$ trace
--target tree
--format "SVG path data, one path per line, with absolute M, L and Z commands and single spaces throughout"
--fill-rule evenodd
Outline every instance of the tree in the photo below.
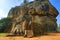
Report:
M 60 33 L 60 25 L 59 23 L 58 30 Z
M 33 0 L 36 1 L 43 1 L 41 0 Z
M 12 19 L 10 18 L 4 18 L 0 20 L 0 32 L 5 32 L 6 28 L 9 28 L 11 24 Z
M 28 1 L 26 0 L 24 0 L 24 3 L 28 3 Z

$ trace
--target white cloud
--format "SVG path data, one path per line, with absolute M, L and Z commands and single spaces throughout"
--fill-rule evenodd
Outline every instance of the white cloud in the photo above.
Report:
M 7 17 L 7 15 L 1 8 L 0 10 L 0 19 L 6 17 Z

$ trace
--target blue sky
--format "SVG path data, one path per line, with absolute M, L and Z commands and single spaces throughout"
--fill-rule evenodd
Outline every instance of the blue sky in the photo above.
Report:
M 18 6 L 24 1 L 22 0 L 0 0 L 0 19 L 6 17 L 7 17 L 7 15 L 9 11 L 12 7 Z M 51 3 L 59 12 L 60 13 L 60 0 L 50 0 Z M 57 16 L 57 23 L 60 24 L 60 14 Z M 31 1 L 33 0 L 28 0 Z

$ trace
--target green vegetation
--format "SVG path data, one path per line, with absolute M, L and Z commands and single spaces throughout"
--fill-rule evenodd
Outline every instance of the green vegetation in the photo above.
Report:
M 0 33 L 0 36 L 5 37 L 9 34 L 7 33 Z
M 4 18 L 0 20 L 0 33 L 5 31 L 5 29 L 10 27 L 11 23 L 11 18 Z
M 58 30 L 59 32 L 60 30 L 60 25 L 59 23 Z
M 40 2 L 44 0 L 33 0 L 36 1 L 40 1 Z
M 28 1 L 26 0 L 24 0 L 24 3 L 28 3 Z

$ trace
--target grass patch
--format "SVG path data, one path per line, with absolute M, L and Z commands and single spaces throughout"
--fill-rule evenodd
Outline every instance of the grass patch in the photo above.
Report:
M 7 36 L 9 34 L 7 33 L 0 33 L 0 36 L 3 37 Z

